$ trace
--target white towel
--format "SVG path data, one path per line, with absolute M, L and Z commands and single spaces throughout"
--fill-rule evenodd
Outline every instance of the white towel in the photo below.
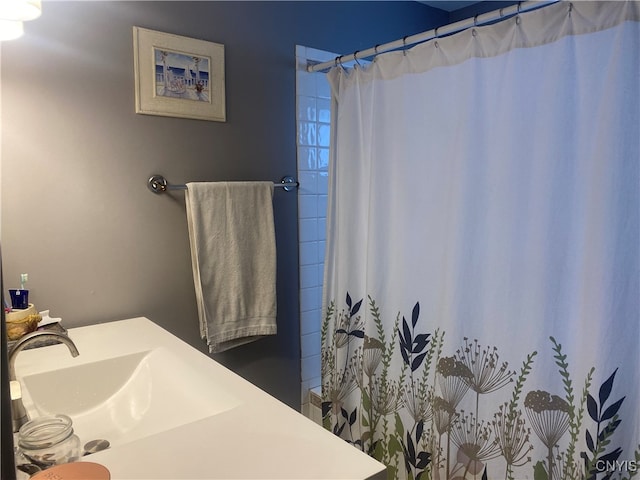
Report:
M 211 353 L 223 351 L 255 340 L 263 336 L 276 334 L 276 253 L 272 198 L 273 182 L 199 182 L 187 184 L 186 205 L 194 280 L 200 325 L 201 337 L 206 339 Z

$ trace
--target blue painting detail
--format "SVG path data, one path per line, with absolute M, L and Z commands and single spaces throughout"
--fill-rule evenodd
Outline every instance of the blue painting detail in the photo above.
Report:
M 209 102 L 211 96 L 210 87 L 210 58 L 160 49 L 154 49 L 155 65 L 155 94 L 159 96 L 197 101 Z

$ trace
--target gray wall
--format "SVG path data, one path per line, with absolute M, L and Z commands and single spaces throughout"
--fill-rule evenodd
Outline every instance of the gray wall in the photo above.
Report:
M 448 15 L 415 2 L 108 2 L 45 2 L 42 18 L 27 24 L 24 38 L 2 44 L 1 58 L 2 116 L 2 246 L 5 288 L 16 286 L 21 272 L 28 272 L 31 299 L 39 309 L 50 309 L 53 316 L 61 316 L 67 328 L 143 315 L 206 353 L 206 344 L 199 338 L 183 193 L 155 196 L 147 190 L 146 181 L 151 173 L 162 173 L 172 182 L 230 180 L 276 180 L 296 173 L 295 44 L 348 53 L 447 23 Z M 225 44 L 227 123 L 141 115 L 134 114 L 133 25 Z M 297 195 L 276 190 L 274 201 L 278 256 L 278 335 L 213 357 L 297 409 L 300 397 L 297 242 Z

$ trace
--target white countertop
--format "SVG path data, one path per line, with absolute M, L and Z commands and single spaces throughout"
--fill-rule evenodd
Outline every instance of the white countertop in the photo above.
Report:
M 180 358 L 198 377 L 203 392 L 184 391 L 184 398 L 202 401 L 202 396 L 215 397 L 217 392 L 230 403 L 218 413 L 112 447 L 107 450 L 87 456 L 82 459 L 105 465 L 110 471 L 113 480 L 154 479 L 346 479 L 386 479 L 384 466 L 242 378 L 147 319 L 140 317 L 115 322 L 70 329 L 69 334 L 81 355 L 72 359 L 65 345 L 57 345 L 20 352 L 16 360 L 16 375 L 21 377 L 156 349 L 167 349 Z M 29 393 L 25 391 L 25 405 L 29 411 Z M 175 405 L 176 416 L 180 417 L 181 405 Z M 176 377 L 175 385 L 178 390 L 183 383 Z M 168 379 L 174 373 L 167 368 Z M 211 397 L 212 404 L 218 400 Z M 81 438 L 83 442 L 91 439 Z

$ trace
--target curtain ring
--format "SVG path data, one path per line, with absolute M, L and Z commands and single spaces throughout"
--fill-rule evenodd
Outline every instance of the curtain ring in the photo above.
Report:
M 404 36 L 403 39 L 403 55 L 405 56 L 407 55 L 406 51 L 407 47 L 406 41 L 408 36 Z
M 374 59 L 373 57 L 372 62 L 375 62 L 377 59 L 378 53 L 378 49 L 380 45 L 381 44 L 376 44 L 374 48 Z
M 354 59 L 354 60 L 358 66 L 362 67 L 362 66 L 359 61 L 357 57 L 357 55 L 359 52 L 360 51 L 355 51 L 353 55 Z
M 517 5 L 517 13 L 519 16 L 521 7 L 521 2 L 518 2 Z
M 477 27 L 477 20 L 478 16 L 477 13 L 474 17 L 474 27 Z

